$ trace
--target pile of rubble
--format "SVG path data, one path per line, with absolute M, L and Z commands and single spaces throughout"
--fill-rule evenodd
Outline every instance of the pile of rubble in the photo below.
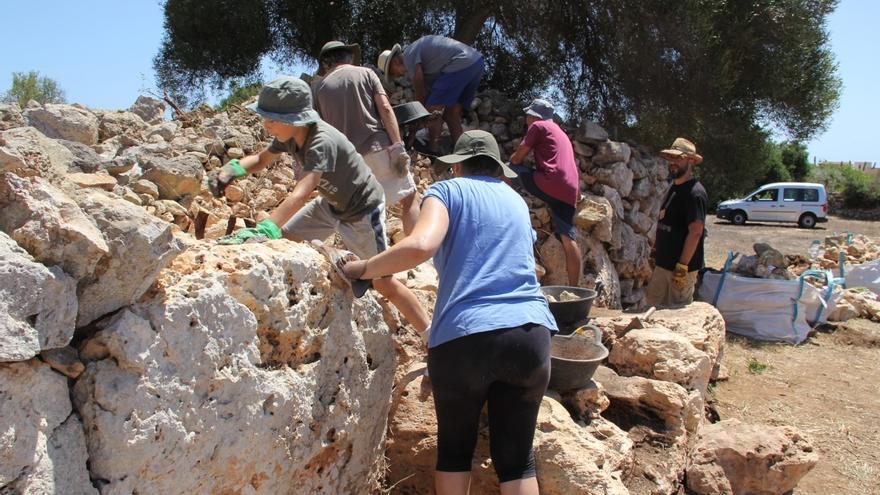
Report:
M 837 234 L 826 236 L 823 241 L 816 241 L 810 249 L 810 255 L 817 267 L 824 269 L 838 269 L 842 254 L 845 265 L 856 265 L 880 259 L 880 247 L 866 236 L 861 234 Z
M 797 274 L 791 272 L 787 269 L 793 260 L 768 244 L 764 243 L 755 243 L 753 247 L 755 255 L 740 257 L 736 264 L 731 268 L 731 272 L 747 277 L 754 278 L 774 279 L 783 280 L 791 280 L 797 278 Z

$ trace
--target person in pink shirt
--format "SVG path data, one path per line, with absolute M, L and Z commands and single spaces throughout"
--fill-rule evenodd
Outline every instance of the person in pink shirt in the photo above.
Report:
M 544 201 L 550 210 L 555 235 L 561 242 L 565 253 L 567 274 L 570 286 L 578 286 L 581 272 L 581 250 L 577 243 L 574 221 L 579 194 L 579 176 L 572 145 L 567 135 L 553 120 L 554 108 L 552 104 L 542 99 L 536 99 L 524 110 L 528 127 L 526 135 L 510 160 L 513 170 L 519 174 L 516 183 L 532 195 Z M 535 168 L 520 165 L 529 152 L 533 153 Z

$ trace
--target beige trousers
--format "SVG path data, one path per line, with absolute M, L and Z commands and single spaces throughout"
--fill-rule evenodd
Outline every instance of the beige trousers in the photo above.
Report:
M 693 300 L 695 286 L 697 279 L 698 271 L 690 271 L 687 276 L 687 284 L 683 289 L 679 289 L 672 283 L 673 273 L 672 271 L 656 266 L 646 289 L 646 302 L 647 306 L 665 307 L 672 306 L 680 306 L 690 304 Z

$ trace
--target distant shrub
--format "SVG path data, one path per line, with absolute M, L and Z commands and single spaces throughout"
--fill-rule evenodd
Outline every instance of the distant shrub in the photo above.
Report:
M 218 103 L 217 109 L 222 110 L 226 110 L 233 105 L 239 105 L 258 95 L 262 87 L 262 83 L 258 82 L 243 86 L 237 86 L 233 85 L 230 89 L 229 95 Z
M 844 205 L 849 208 L 873 208 L 880 207 L 880 177 L 873 176 L 861 170 L 842 164 L 824 164 L 814 168 L 810 179 L 824 184 L 827 190 L 831 193 L 839 195 L 843 198 Z

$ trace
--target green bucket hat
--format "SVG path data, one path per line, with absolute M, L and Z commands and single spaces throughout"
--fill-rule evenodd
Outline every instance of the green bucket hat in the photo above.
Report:
M 487 156 L 491 158 L 501 167 L 504 176 L 512 179 L 518 177 L 517 173 L 501 160 L 498 145 L 493 135 L 485 131 L 479 130 L 471 130 L 463 133 L 457 141 L 453 150 L 453 154 L 437 157 L 437 161 L 450 165 L 467 161 L 467 160 L 477 156 Z
M 282 76 L 265 85 L 261 90 L 257 102 L 246 107 L 265 118 L 295 126 L 303 126 L 317 122 L 320 118 L 318 113 L 312 107 L 312 94 L 308 84 L 300 79 L 288 76 Z

